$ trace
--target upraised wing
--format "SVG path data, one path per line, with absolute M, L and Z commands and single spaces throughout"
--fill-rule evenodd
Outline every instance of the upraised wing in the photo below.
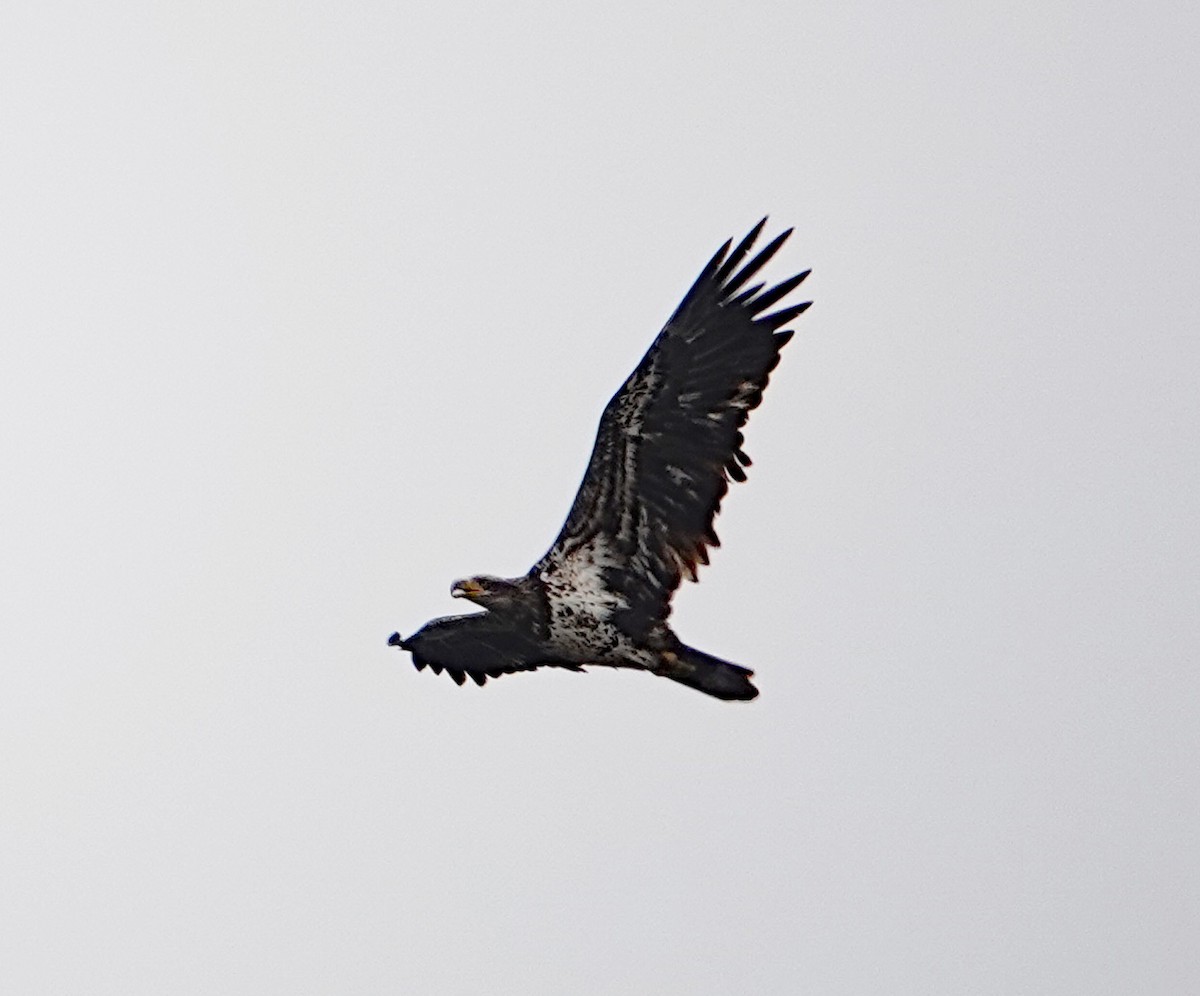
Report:
M 698 566 L 708 563 L 707 547 L 720 545 L 712 523 L 731 480 L 742 481 L 751 462 L 743 449 L 742 428 L 761 398 L 781 349 L 794 333 L 782 328 L 808 308 L 810 301 L 766 313 L 803 282 L 808 270 L 769 288 L 760 283 L 745 287 L 792 233 L 788 229 L 742 266 L 766 222 L 765 218 L 730 252 L 731 240 L 713 256 L 631 376 L 606 406 L 585 477 L 560 535 L 533 571 L 548 577 L 556 572 L 577 573 L 581 566 L 572 560 L 585 555 L 594 562 L 600 544 L 606 583 L 628 602 L 620 617 L 622 628 L 637 637 L 668 616 L 670 598 L 684 576 L 695 580 Z

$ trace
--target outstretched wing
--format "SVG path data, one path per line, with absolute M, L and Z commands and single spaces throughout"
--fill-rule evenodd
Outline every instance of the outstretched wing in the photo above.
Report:
M 532 572 L 546 579 L 603 569 L 605 582 L 625 603 L 618 617 L 624 630 L 637 637 L 669 614 L 669 600 L 683 577 L 695 580 L 698 566 L 708 562 L 707 547 L 720 545 L 712 524 L 730 480 L 743 481 L 750 459 L 743 450 L 742 428 L 761 398 L 780 351 L 793 334 L 783 327 L 809 307 L 810 301 L 765 314 L 801 283 L 809 270 L 772 287 L 746 286 L 792 233 L 788 229 L 743 265 L 765 222 L 765 218 L 731 251 L 729 241 L 713 256 L 632 375 L 606 406 L 585 476 L 560 536 Z
M 460 686 L 469 676 L 477 685 L 483 685 L 488 678 L 554 664 L 545 657 L 541 647 L 533 635 L 514 628 L 502 618 L 487 612 L 434 619 L 407 640 L 394 633 L 388 644 L 410 652 L 418 671 L 428 666 L 437 675 L 444 670 Z M 556 664 L 576 671 L 580 668 L 570 665 Z

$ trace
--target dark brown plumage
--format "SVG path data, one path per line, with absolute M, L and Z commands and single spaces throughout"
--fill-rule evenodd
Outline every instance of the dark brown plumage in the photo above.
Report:
M 789 229 L 744 263 L 765 224 L 765 218 L 733 250 L 729 241 L 713 256 L 633 373 L 605 407 L 585 477 L 558 538 L 526 576 L 509 580 L 482 576 L 457 583 L 451 593 L 482 605 L 488 612 L 433 620 L 406 641 L 395 633 L 389 642 L 411 652 L 416 666 L 446 671 L 459 683 L 550 665 L 578 670 L 589 664 L 649 670 L 723 699 L 748 699 L 758 695 L 749 670 L 683 645 L 667 625 L 671 597 L 684 577 L 695 580 L 698 566 L 708 563 L 708 548 L 720 544 L 713 525 L 730 480 L 744 481 L 750 460 L 743 448 L 743 428 L 793 332 L 783 328 L 808 308 L 810 301 L 771 311 L 805 279 L 808 270 L 769 288 L 761 283 L 745 287 L 791 234 Z

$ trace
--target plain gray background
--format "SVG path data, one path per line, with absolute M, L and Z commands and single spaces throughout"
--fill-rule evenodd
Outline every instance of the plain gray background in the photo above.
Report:
M 12 993 L 1184 993 L 1197 991 L 1198 509 L 1198 15 L 1190 4 L 738 4 L 45 3 L 9 9 L 0 36 L 3 616 L 0 674 L 0 984 Z M 748 432 L 752 479 L 729 495 L 713 566 L 676 598 L 675 625 L 689 643 L 756 667 L 763 696 L 750 705 L 720 703 L 645 674 L 541 672 L 466 689 L 414 669 L 385 639 L 459 607 L 447 594 L 456 576 L 524 571 L 556 535 L 586 463 L 598 415 L 714 248 L 765 214 L 798 232 L 769 270 L 775 280 L 811 265 L 814 300 Z

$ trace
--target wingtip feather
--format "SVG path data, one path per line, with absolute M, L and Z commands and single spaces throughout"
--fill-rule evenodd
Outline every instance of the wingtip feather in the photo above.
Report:
M 812 305 L 811 300 L 780 310 L 756 320 L 773 329 L 779 329 L 806 311 Z
M 722 285 L 746 256 L 766 225 L 768 219 L 765 215 L 737 245 L 715 276 L 715 280 L 718 286 Z
M 792 233 L 793 229 L 788 229 L 776 237 L 752 259 L 736 274 L 732 276 L 722 289 L 722 295 L 726 298 L 735 293 L 769 261 Z

